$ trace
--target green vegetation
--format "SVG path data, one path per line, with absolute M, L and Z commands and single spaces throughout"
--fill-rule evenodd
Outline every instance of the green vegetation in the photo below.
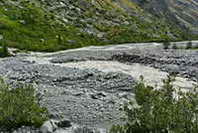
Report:
M 0 35 L 3 35 L 5 44 L 6 46 L 13 47 L 17 48 L 21 50 L 42 51 L 52 52 L 55 51 L 82 47 L 92 45 L 101 45 L 122 43 L 137 42 L 152 42 L 175 41 L 184 40 L 186 36 L 175 26 L 166 24 L 169 23 L 157 18 L 149 18 L 146 16 L 131 15 L 126 12 L 123 8 L 111 0 L 102 1 L 100 0 L 95 0 L 96 4 L 91 4 L 91 1 L 89 0 L 84 1 L 86 6 L 81 5 L 79 0 L 73 2 L 74 6 L 78 6 L 84 10 L 86 10 L 78 16 L 76 20 L 69 20 L 74 16 L 69 16 L 68 20 L 72 22 L 70 24 L 66 23 L 62 21 L 63 20 L 54 15 L 60 11 L 58 10 L 51 12 L 42 7 L 47 5 L 44 3 L 40 4 L 38 0 L 29 1 L 25 0 L 19 0 L 17 4 L 13 4 L 4 0 L 0 0 L 4 4 L 0 4 Z M 126 0 L 122 0 L 120 5 L 126 6 L 138 14 L 144 14 L 141 8 L 135 4 Z M 87 24 L 91 25 L 100 32 L 104 34 L 103 38 L 93 34 L 89 34 L 83 30 L 86 28 Z M 120 21 L 118 25 L 114 25 L 111 21 L 115 19 Z M 90 22 L 82 21 L 80 20 L 86 20 L 86 18 L 89 18 Z M 70 10 L 71 14 L 76 12 Z M 87 6 L 91 8 L 88 9 L 84 8 Z M 95 22 L 95 16 L 98 19 Z M 107 21 L 111 23 L 102 23 Z M 10 1 L 17 1 L 13 0 L 7 0 Z M 128 24 L 123 24 L 125 22 Z
M 15 128 L 23 126 L 32 126 L 39 127 L 44 121 L 48 119 L 48 114 L 46 109 L 39 106 L 37 99 L 35 96 L 34 89 L 32 86 L 26 85 L 18 85 L 21 87 L 16 88 L 12 88 L 8 85 L 1 79 L 0 82 L 0 128 L 11 130 L 13 128 Z
M 0 47 L 1 45 L 0 52 L 0 57 L 6 57 L 10 55 L 8 51 L 8 48 L 6 44 L 2 41 L 0 41 Z
M 111 132 L 114 133 L 168 133 L 166 132 L 175 133 L 198 133 L 198 96 L 196 88 L 190 92 L 185 93 L 173 87 L 172 82 L 175 79 L 169 76 L 167 80 L 164 80 L 164 84 L 162 90 L 157 90 L 150 86 L 146 86 L 142 81 L 136 85 L 135 90 L 135 96 L 137 103 L 129 102 L 124 108 L 127 117 L 126 121 L 127 121 L 125 125 L 116 125 L 112 127 Z
M 149 42 L 157 42 L 172 41 L 176 41 L 185 40 L 187 37 L 180 29 L 166 21 L 159 18 L 152 17 L 148 18 L 148 16 L 142 14 L 144 14 L 144 13 L 141 8 L 136 5 L 132 2 L 127 0 L 121 0 L 121 6 L 122 4 L 129 8 L 134 10 L 137 14 L 141 14 L 139 15 L 131 15 L 127 13 L 127 12 L 123 10 L 119 10 L 118 15 L 116 16 L 111 16 L 108 14 L 101 14 L 100 18 L 106 17 L 107 18 L 114 18 L 119 19 L 119 17 L 123 17 L 123 16 L 127 19 L 124 21 L 129 23 L 128 24 L 124 24 L 116 25 L 100 23 L 94 22 L 94 26 L 97 30 L 101 32 L 106 33 L 104 36 L 108 41 L 108 43 L 112 44 L 123 43 L 128 43 Z M 92 13 L 89 17 L 94 16 L 93 10 L 91 13 Z M 115 8 L 118 9 L 122 9 L 121 7 L 119 8 Z M 126 4 L 126 3 L 130 3 L 131 4 Z M 107 9 L 103 7 L 105 9 L 108 11 Z M 111 0 L 108 1 L 110 1 L 113 3 Z
M 81 47 L 88 45 L 94 44 L 96 45 L 100 43 L 96 37 L 80 32 L 75 26 L 69 25 L 65 25 L 60 21 L 52 14 L 44 10 L 40 7 L 38 7 L 33 3 L 23 1 L 19 4 L 24 8 L 20 8 L 12 5 L 6 4 L 4 6 L 0 5 L 0 34 L 4 34 L 5 43 L 9 46 L 18 48 L 23 50 L 42 51 L 55 51 L 59 50 L 66 49 Z M 61 42 L 60 40 L 61 37 Z

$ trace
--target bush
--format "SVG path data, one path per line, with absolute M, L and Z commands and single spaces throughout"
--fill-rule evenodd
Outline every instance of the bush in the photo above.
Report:
M 0 57 L 5 57 L 9 56 L 8 48 L 5 42 L 4 44 L 2 41 L 0 51 Z
M 163 48 L 165 49 L 169 49 L 170 43 L 171 42 L 163 42 Z
M 172 84 L 172 80 L 170 76 L 167 80 L 164 80 L 164 84 L 163 89 L 159 90 L 155 90 L 152 86 L 147 86 L 142 82 L 138 83 L 135 88 L 135 96 L 137 103 L 136 107 L 133 102 L 129 102 L 124 108 L 127 117 L 127 121 L 125 125 L 113 126 L 110 132 L 113 133 L 169 133 L 167 132 L 176 133 L 198 133 L 198 95 L 195 88 L 192 92 L 187 92 L 185 93 L 181 91 L 175 89 Z
M 192 42 L 190 40 L 187 44 L 186 49 L 192 49 Z
M 18 87 L 14 89 L 7 85 L 1 78 L 0 83 L 0 128 L 3 129 L 9 130 L 23 126 L 33 126 L 37 127 L 41 126 L 46 119 L 47 121 L 48 117 L 47 110 L 44 108 L 39 106 L 38 102 L 34 94 L 34 89 L 32 86 L 28 85 L 18 85 L 23 87 Z

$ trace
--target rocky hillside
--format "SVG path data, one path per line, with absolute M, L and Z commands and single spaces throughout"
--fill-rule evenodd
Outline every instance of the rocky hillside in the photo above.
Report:
M 100 45 L 133 42 L 144 42 L 157 41 L 172 40 L 174 41 L 179 40 L 183 40 L 187 38 L 181 29 L 164 19 L 160 19 L 147 12 L 140 6 L 128 0 L 74 0 L 34 0 L 30 1 L 24 0 L 0 0 L 0 27 L 1 43 L 5 43 L 10 46 L 19 48 L 21 49 L 39 51 L 53 51 L 81 47 L 91 45 Z
M 185 28 L 194 34 L 198 34 L 198 0 L 131 0 L 137 3 L 140 6 L 151 13 L 159 17 L 164 17 L 170 21 L 174 23 L 179 25 L 180 27 Z
M 44 8 L 56 14 L 62 18 L 66 23 L 72 24 L 78 27 L 83 31 L 98 37 L 99 38 L 110 43 L 138 42 L 145 41 L 157 41 L 171 39 L 175 40 L 176 39 L 182 38 L 179 30 L 169 23 L 167 21 L 157 18 L 150 14 L 146 12 L 139 6 L 135 3 L 129 0 L 74 0 L 76 1 L 68 0 L 64 0 L 60 1 L 56 0 L 43 0 L 42 5 L 46 5 Z

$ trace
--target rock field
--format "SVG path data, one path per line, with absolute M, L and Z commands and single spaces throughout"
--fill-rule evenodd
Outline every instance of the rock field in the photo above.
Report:
M 51 120 L 47 122 L 39 129 L 35 129 L 28 127 L 24 127 L 12 132 L 16 133 L 39 132 L 46 133 L 49 131 L 56 133 L 106 133 L 109 128 L 114 124 L 122 123 L 123 112 L 120 110 L 123 104 L 134 97 L 133 92 L 133 87 L 138 80 L 140 75 L 144 75 L 147 84 L 160 86 L 162 78 L 164 80 L 169 73 L 173 73 L 178 74 L 176 80 L 175 85 L 187 90 L 191 89 L 198 79 L 198 51 L 196 50 L 173 49 L 165 50 L 163 49 L 161 44 L 152 43 L 150 44 L 128 44 L 111 46 L 97 47 L 90 47 L 52 53 L 20 53 L 13 57 L 5 58 L 0 60 L 0 75 L 4 77 L 7 82 L 14 85 L 16 81 L 34 84 L 33 85 L 37 88 L 37 94 L 40 100 L 41 105 L 47 107 L 51 116 Z

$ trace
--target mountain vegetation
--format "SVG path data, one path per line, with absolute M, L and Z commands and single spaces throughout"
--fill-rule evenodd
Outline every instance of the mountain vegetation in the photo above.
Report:
M 0 33 L 3 37 L 3 40 L 7 46 L 25 50 L 38 51 L 57 51 L 59 50 L 75 48 L 92 45 L 101 45 L 122 43 L 135 42 L 150 42 L 155 41 L 159 42 L 168 40 L 173 41 L 186 40 L 188 37 L 185 32 L 178 27 L 164 19 L 160 19 L 143 10 L 139 5 L 131 1 L 127 0 L 111 1 L 113 0 L 77 0 L 73 1 L 67 0 L 63 1 L 53 0 L 35 0 L 31 1 L 25 0 L 0 0 Z

